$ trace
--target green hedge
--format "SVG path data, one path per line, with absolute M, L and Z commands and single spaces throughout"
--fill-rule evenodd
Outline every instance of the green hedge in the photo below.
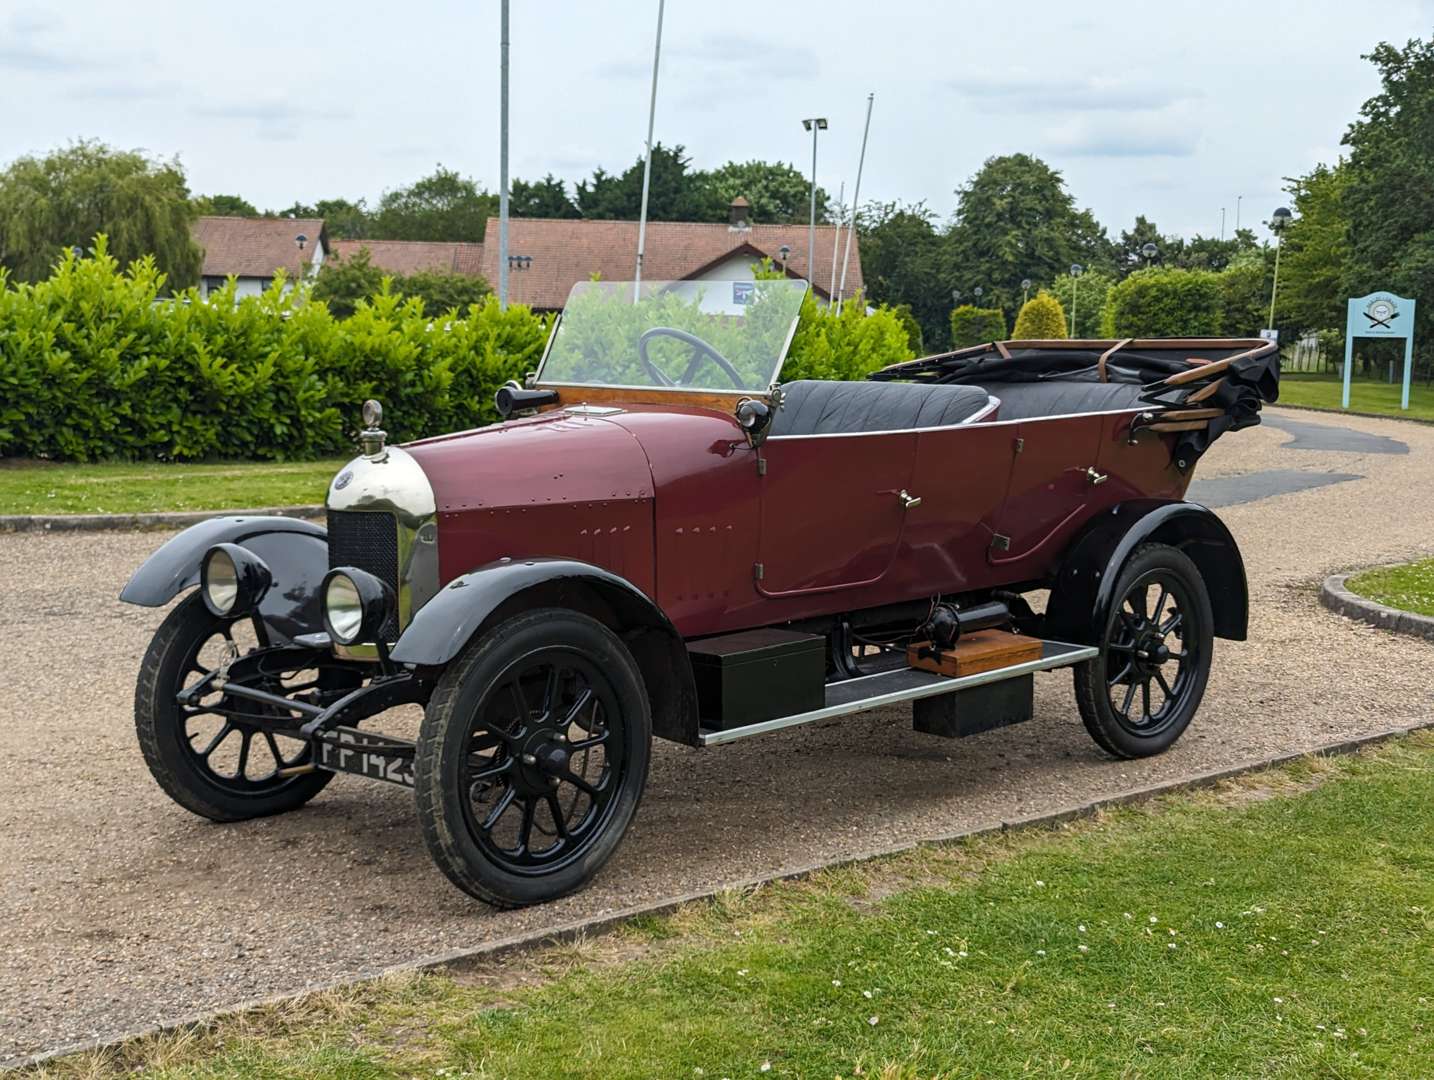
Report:
M 546 341 L 549 321 L 516 304 L 504 313 L 493 296 L 462 311 L 427 313 L 421 300 L 384 293 L 358 305 L 351 319 L 336 320 L 325 305 L 278 279 L 262 296 L 237 298 L 232 285 L 202 300 L 194 289 L 162 298 L 164 279 L 149 258 L 121 270 L 100 236 L 89 259 L 65 253 L 48 280 L 12 286 L 0 271 L 0 456 L 90 460 L 298 459 L 343 453 L 352 447 L 362 400 L 376 396 L 385 406 L 385 426 L 394 442 L 473 427 L 497 419 L 492 397 L 499 384 L 536 368 Z M 839 317 L 807 299 L 783 378 L 855 379 L 912 355 L 901 319 L 885 308 L 869 316 L 861 302 L 848 303 Z
M 1225 301 L 1222 275 L 1210 271 L 1173 269 L 1145 269 L 1133 273 L 1110 289 L 1103 313 L 1103 331 L 1108 338 L 1216 336 L 1222 335 Z
M 341 323 L 321 304 L 277 280 L 262 296 L 237 299 L 232 285 L 202 301 L 193 289 L 161 300 L 163 277 L 146 258 L 121 271 L 100 238 L 93 259 L 64 255 L 50 279 L 12 288 L 0 279 L 0 455 L 79 460 L 241 458 L 294 459 L 342 452 L 351 446 L 360 404 L 369 395 L 384 401 L 388 431 L 397 440 L 472 426 L 495 418 L 491 397 L 500 383 L 535 367 L 546 339 L 546 322 L 520 306 L 501 313 L 495 300 L 430 318 L 419 301 L 381 294 Z
M 962 305 L 955 308 L 950 315 L 952 349 L 1004 340 L 1008 337 L 1004 312 L 999 308 L 980 308 L 973 305 Z

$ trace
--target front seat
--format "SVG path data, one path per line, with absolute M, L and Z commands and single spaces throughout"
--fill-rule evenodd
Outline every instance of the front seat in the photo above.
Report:
M 983 388 L 965 384 L 933 385 L 894 382 L 797 380 L 782 385 L 783 406 L 774 416 L 769 434 L 774 437 L 786 436 L 910 430 L 954 425 L 966 421 L 986 407 L 990 399 Z

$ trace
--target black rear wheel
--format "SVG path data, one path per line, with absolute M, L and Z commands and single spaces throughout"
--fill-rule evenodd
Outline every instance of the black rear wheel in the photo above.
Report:
M 263 718 L 272 712 L 264 707 L 215 693 L 198 706 L 180 706 L 175 697 L 223 662 L 224 657 L 242 655 L 258 647 L 257 635 L 248 620 L 227 620 L 211 614 L 196 591 L 174 607 L 156 632 L 142 663 L 135 696 L 135 722 L 141 749 L 153 777 L 174 801 L 196 814 L 226 823 L 293 810 L 315 796 L 333 776 L 327 771 L 303 771 L 311 762 L 308 743 L 216 711 L 215 707 Z M 301 689 L 301 682 L 317 676 L 299 672 L 271 691 Z
M 1109 614 L 1100 640 L 1101 656 L 1075 667 L 1076 698 L 1082 718 L 1095 742 L 1116 757 L 1133 758 L 1161 753 L 1175 742 L 1190 723 L 1202 699 L 1212 660 L 1213 618 L 1207 591 L 1197 567 L 1182 551 L 1165 545 L 1147 544 L 1138 549 L 1122 568 L 1114 593 L 1118 600 Z
M 633 659 L 620 640 L 599 621 L 568 611 L 550 609 L 531 612 L 504 622 L 473 643 L 442 677 L 427 707 L 415 759 L 416 798 L 425 840 L 436 863 L 459 888 L 496 906 L 513 907 L 550 900 L 579 889 L 593 877 L 616 848 L 636 810 L 647 775 L 652 724 L 645 689 Z

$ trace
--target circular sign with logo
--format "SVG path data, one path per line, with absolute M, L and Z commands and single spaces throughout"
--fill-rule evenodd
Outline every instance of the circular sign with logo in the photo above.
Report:
M 353 480 L 353 474 L 352 470 L 346 470 L 338 476 L 334 482 L 334 490 L 342 490 Z

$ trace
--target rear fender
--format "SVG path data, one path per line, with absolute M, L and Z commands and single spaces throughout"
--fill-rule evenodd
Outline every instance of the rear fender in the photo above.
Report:
M 162 545 L 137 569 L 119 595 L 122 602 L 157 608 L 198 583 L 201 559 L 211 546 L 227 542 L 241 545 L 263 559 L 272 572 L 273 582 L 260 606 L 260 613 L 270 630 L 287 641 L 299 635 L 323 631 L 318 590 L 328 566 L 327 534 L 325 528 L 301 519 L 272 516 L 215 517 L 189 527 Z
M 697 738 L 696 691 L 684 641 L 661 610 L 631 582 L 609 571 L 580 561 L 552 558 L 523 560 L 499 560 L 454 579 L 416 613 L 391 650 L 393 662 L 434 668 L 448 664 L 477 636 L 511 616 L 536 607 L 562 607 L 586 613 L 610 626 L 625 642 L 643 674 L 652 710 L 655 735 L 696 746 Z
M 1125 560 L 1143 543 L 1161 543 L 1181 549 L 1197 565 L 1209 593 L 1216 637 L 1245 641 L 1248 623 L 1248 589 L 1243 561 L 1237 545 L 1225 524 L 1211 511 L 1197 503 L 1137 500 L 1121 503 L 1096 518 L 1072 544 L 1058 572 L 1047 607 L 1043 633 L 1049 638 L 1083 644 L 1098 644 L 1112 608 L 1119 600 L 1113 593 Z

